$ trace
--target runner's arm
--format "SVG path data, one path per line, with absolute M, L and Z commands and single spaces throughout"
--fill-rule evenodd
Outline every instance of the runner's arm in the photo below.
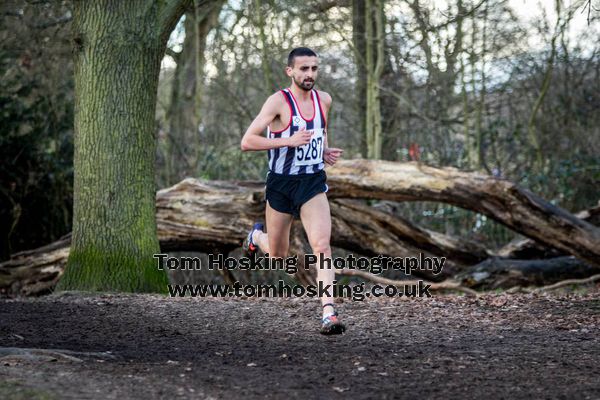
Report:
M 262 136 L 262 134 L 269 124 L 276 118 L 279 113 L 278 108 L 282 102 L 281 93 L 275 93 L 269 97 L 263 106 L 260 112 L 248 128 L 241 141 L 241 151 L 256 151 L 273 149 L 292 145 L 291 138 L 267 138 Z
M 330 148 L 328 144 L 328 139 L 329 133 L 325 134 L 323 154 L 323 159 L 325 163 L 332 166 L 336 163 L 338 158 L 342 156 L 343 150 L 338 148 Z M 331 108 L 332 100 L 331 96 L 325 92 L 320 92 L 320 94 L 324 108 L 324 113 L 327 122 L 330 108 Z M 328 123 L 326 127 L 328 129 Z

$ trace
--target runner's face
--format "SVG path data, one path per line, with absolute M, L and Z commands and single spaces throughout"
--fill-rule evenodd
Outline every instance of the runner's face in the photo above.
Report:
M 313 88 L 318 75 L 318 58 L 314 56 L 300 56 L 294 58 L 294 64 L 293 68 L 287 67 L 288 76 L 292 77 L 295 84 L 302 90 L 309 91 Z

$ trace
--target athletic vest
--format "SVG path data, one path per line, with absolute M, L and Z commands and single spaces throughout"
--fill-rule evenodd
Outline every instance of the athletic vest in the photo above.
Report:
M 326 123 L 325 117 L 322 109 L 319 96 L 316 90 L 311 90 L 311 96 L 314 111 L 313 118 L 309 120 L 304 118 L 293 95 L 289 89 L 280 90 L 285 98 L 291 114 L 287 127 L 280 131 L 271 131 L 269 126 L 267 133 L 267 138 L 286 138 L 291 136 L 295 133 L 304 125 L 307 131 L 315 130 L 314 138 L 307 145 L 296 147 L 282 147 L 268 150 L 269 171 L 279 174 L 290 175 L 312 174 L 324 169 L 323 157 Z

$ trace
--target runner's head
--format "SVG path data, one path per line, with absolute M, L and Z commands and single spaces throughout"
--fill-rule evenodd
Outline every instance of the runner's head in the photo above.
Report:
M 286 70 L 287 75 L 292 78 L 293 83 L 299 88 L 306 91 L 310 91 L 314 86 L 318 73 L 318 55 L 312 50 L 305 47 L 294 48 L 289 54 Z

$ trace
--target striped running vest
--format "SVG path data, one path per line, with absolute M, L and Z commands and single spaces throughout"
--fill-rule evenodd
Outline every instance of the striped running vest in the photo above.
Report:
M 298 175 L 315 173 L 324 169 L 323 155 L 326 130 L 326 120 L 321 105 L 319 96 L 316 90 L 311 90 L 311 97 L 314 113 L 312 119 L 307 119 L 303 117 L 297 102 L 292 93 L 289 89 L 280 90 L 285 98 L 290 110 L 290 119 L 287 127 L 279 131 L 273 131 L 268 127 L 267 138 L 286 138 L 291 136 L 298 131 L 301 127 L 305 126 L 307 131 L 313 130 L 315 133 L 310 143 L 295 148 L 291 147 L 282 147 L 268 150 L 269 172 L 285 175 Z

